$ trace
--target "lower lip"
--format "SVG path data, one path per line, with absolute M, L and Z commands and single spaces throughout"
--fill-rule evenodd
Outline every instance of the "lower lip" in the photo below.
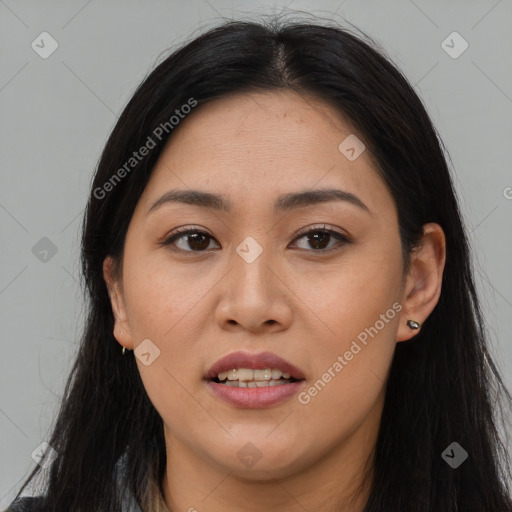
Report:
M 241 388 L 233 387 L 211 381 L 207 381 L 208 386 L 218 398 L 236 407 L 254 409 L 268 407 L 284 401 L 297 393 L 304 383 L 304 381 L 300 381 L 274 386 L 263 387 Z

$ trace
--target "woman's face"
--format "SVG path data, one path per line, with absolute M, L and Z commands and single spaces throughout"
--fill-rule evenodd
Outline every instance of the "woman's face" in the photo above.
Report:
M 136 349 L 137 364 L 148 395 L 164 421 L 167 449 L 184 465 L 194 459 L 218 469 L 252 478 L 286 477 L 329 458 L 345 465 L 359 457 L 361 448 L 374 443 L 383 403 L 385 383 L 397 339 L 415 335 L 402 325 L 409 318 L 423 320 L 400 312 L 411 289 L 402 278 L 402 261 L 397 213 L 392 197 L 372 166 L 369 153 L 356 144 L 352 127 L 323 102 L 289 92 L 235 95 L 199 107 L 183 120 L 163 152 L 138 203 L 127 233 L 120 286 L 114 302 L 116 338 L 126 347 Z M 207 207 L 200 202 L 161 201 L 169 191 L 208 193 L 219 197 Z M 309 193 L 330 189 L 342 191 L 327 201 L 316 201 Z M 227 384 L 210 380 L 222 369 L 229 371 Z M 185 231 L 168 244 L 162 243 L 178 229 Z M 238 352 L 220 368 L 215 362 Z M 282 373 L 297 377 L 297 382 L 283 381 Z M 278 357 L 294 367 L 293 372 Z

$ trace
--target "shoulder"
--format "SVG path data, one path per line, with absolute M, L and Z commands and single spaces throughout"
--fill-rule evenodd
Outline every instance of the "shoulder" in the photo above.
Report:
M 25 497 L 19 498 L 10 504 L 9 508 L 4 512 L 45 512 L 45 498 L 40 496 L 41 497 Z

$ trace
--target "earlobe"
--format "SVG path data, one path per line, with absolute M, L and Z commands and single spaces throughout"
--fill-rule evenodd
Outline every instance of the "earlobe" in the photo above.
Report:
M 405 341 L 410 339 L 419 332 L 421 326 L 434 309 L 440 297 L 442 285 L 442 280 L 446 257 L 446 244 L 444 232 L 439 224 L 433 223 L 423 225 L 423 234 L 421 245 L 411 253 L 410 271 L 407 278 L 402 299 L 403 310 L 400 317 L 400 323 L 397 333 L 397 342 Z
M 114 318 L 114 329 L 113 334 L 116 339 L 122 346 L 130 349 L 133 348 L 133 343 L 128 322 L 124 300 L 118 276 L 114 276 L 114 263 L 111 257 L 107 256 L 103 263 L 103 275 L 107 288 Z

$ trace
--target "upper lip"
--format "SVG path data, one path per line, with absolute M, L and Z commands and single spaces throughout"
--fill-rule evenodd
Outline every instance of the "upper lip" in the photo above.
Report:
M 206 374 L 204 378 L 210 380 L 216 378 L 220 372 L 243 368 L 254 369 L 264 369 L 268 368 L 281 370 L 284 373 L 289 373 L 295 379 L 300 380 L 305 378 L 303 372 L 298 368 L 289 362 L 277 355 L 270 352 L 263 352 L 258 354 L 254 354 L 247 352 L 238 351 L 229 354 L 216 361 Z

